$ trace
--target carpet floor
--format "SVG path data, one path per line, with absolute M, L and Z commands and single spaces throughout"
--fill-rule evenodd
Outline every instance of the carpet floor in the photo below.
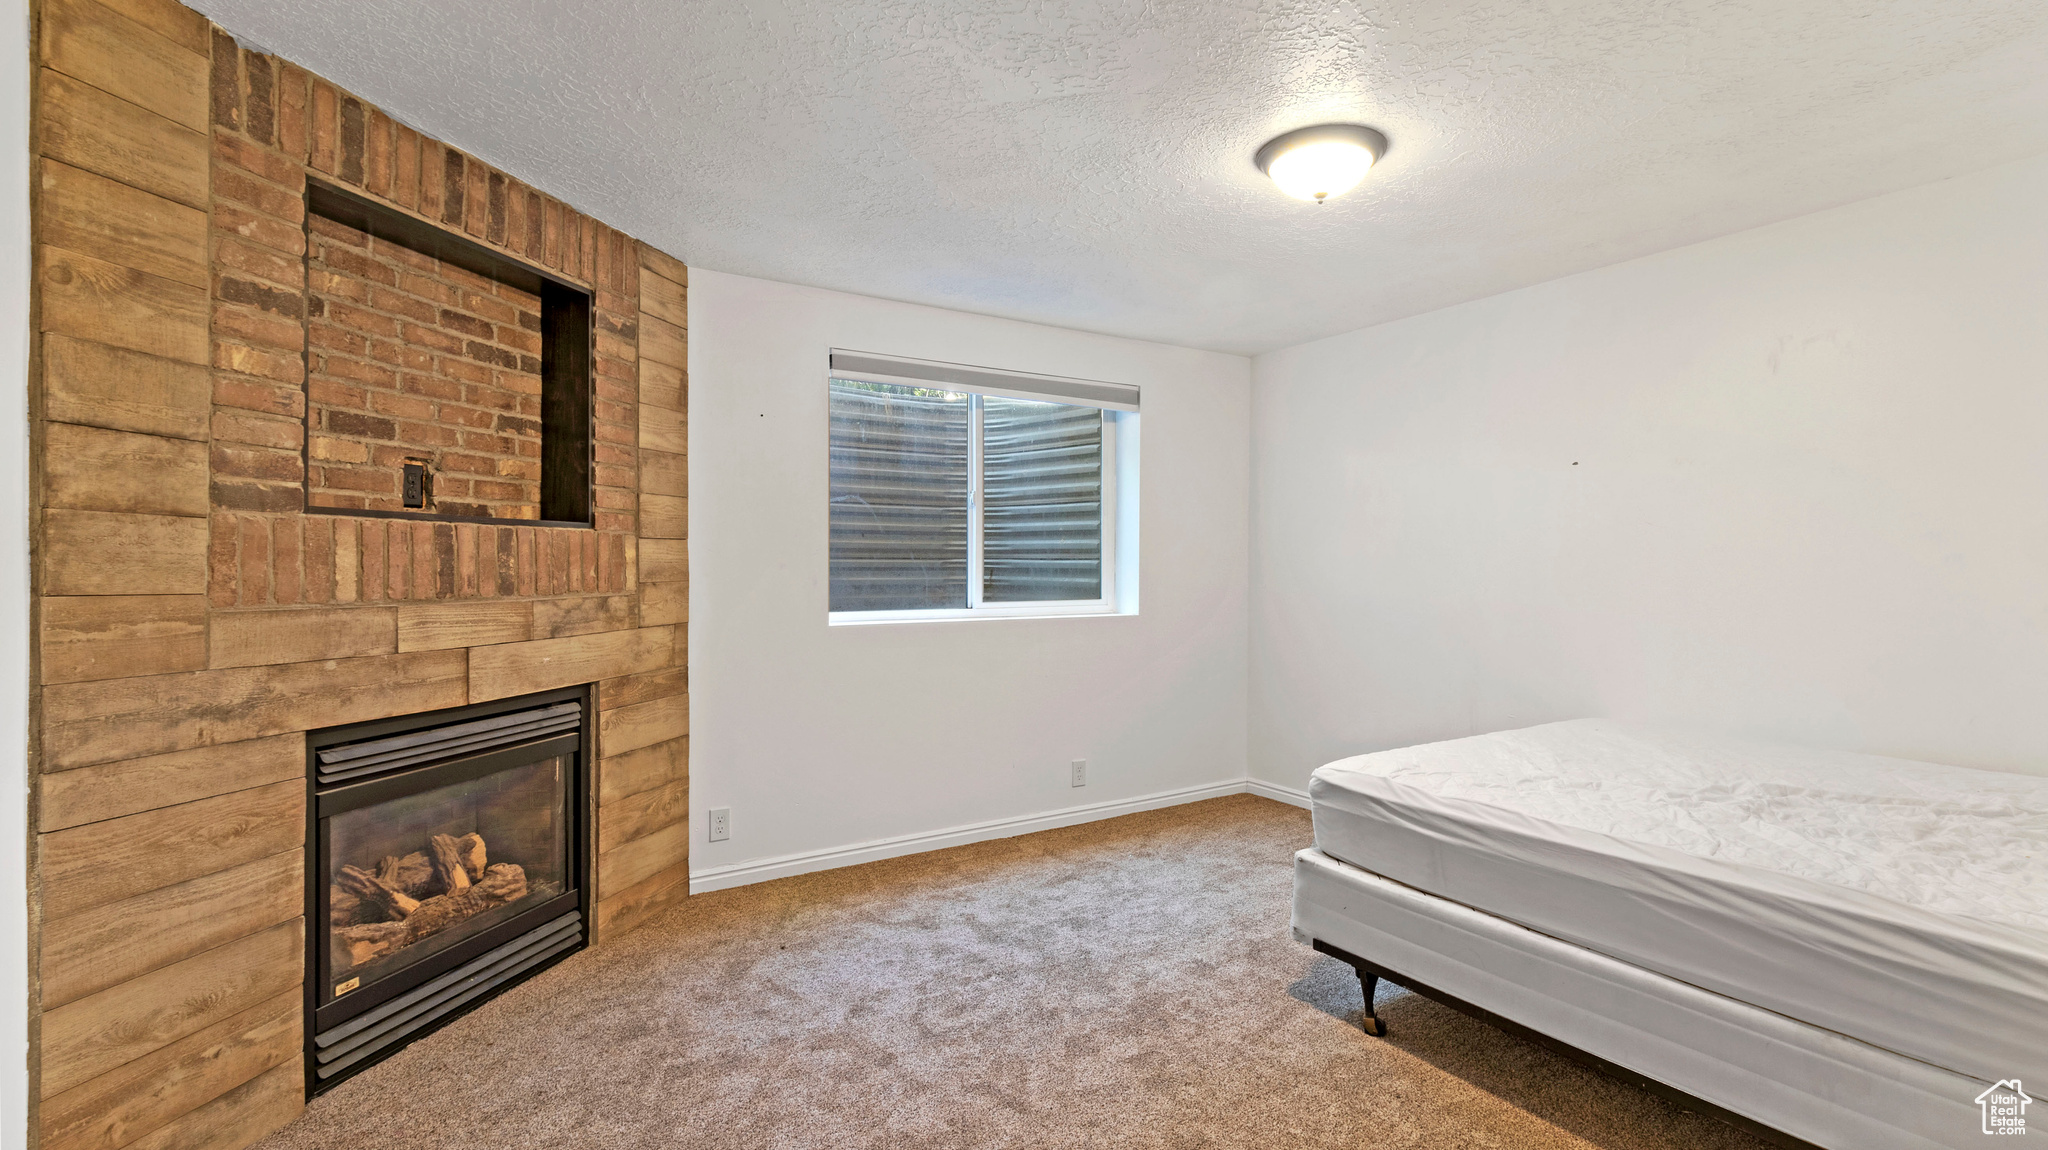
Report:
M 266 1150 L 426 1150 L 565 1147 L 873 1148 L 1056 1147 L 1449 1147 L 1757 1150 L 1763 1142 L 1384 983 L 1378 1001 L 1391 1037 L 1373 1040 L 1358 1029 L 1359 989 L 1348 968 L 1290 940 L 1291 853 L 1312 840 L 1307 812 L 1243 795 L 693 897 L 617 942 L 569 959 L 311 1103 L 299 1119 L 259 1145 Z

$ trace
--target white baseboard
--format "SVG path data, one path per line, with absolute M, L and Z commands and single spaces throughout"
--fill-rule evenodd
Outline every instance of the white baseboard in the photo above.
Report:
M 1305 809 L 1310 808 L 1310 798 L 1307 792 L 1256 779 L 1247 779 L 1244 789 L 1248 793 Z
M 1247 792 L 1246 780 L 1231 780 L 1137 797 L 864 842 L 841 847 L 749 861 L 697 871 L 690 875 L 690 893 L 697 894 L 785 877 L 1106 819 L 1133 813 Z M 1275 788 L 1266 796 L 1297 803 L 1281 789 Z M 1306 805 L 1306 795 L 1300 795 L 1298 805 Z

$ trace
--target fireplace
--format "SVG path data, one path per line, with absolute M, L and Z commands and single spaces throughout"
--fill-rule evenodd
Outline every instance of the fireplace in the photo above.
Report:
M 582 763 L 588 742 L 589 688 L 573 688 L 461 708 L 316 732 L 309 736 L 310 833 L 308 890 L 307 1083 L 312 1093 L 326 1089 L 583 946 L 587 938 L 587 803 Z

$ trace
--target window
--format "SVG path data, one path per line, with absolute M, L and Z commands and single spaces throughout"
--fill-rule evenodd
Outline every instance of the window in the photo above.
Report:
M 1134 494 L 1138 388 L 834 351 L 830 371 L 830 609 L 833 623 L 1010 615 L 1108 613 L 1119 609 L 1118 538 L 1134 524 L 1133 507 L 1118 513 Z

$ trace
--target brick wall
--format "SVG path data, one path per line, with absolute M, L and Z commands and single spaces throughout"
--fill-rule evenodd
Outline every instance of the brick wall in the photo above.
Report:
M 680 378 L 685 352 L 680 304 L 650 318 L 640 307 L 641 245 L 275 58 L 243 52 L 224 34 L 213 33 L 216 70 L 211 82 L 210 199 L 212 223 L 210 504 L 208 601 L 217 608 L 621 592 L 643 562 L 673 571 L 665 536 L 647 536 L 645 495 L 678 508 L 656 522 L 679 523 L 683 476 Z M 308 170 L 593 289 L 593 518 L 598 534 L 550 528 L 462 531 L 378 520 L 303 515 L 305 505 L 350 510 L 349 499 L 397 504 L 393 465 L 412 455 L 438 459 L 436 498 L 511 518 L 537 518 L 537 437 L 526 433 L 530 410 L 494 409 L 506 394 L 538 398 L 519 381 L 538 368 L 538 337 L 505 308 L 538 312 L 531 302 L 484 293 L 495 285 L 458 268 L 422 266 L 421 256 L 397 247 L 344 242 L 361 235 L 305 212 Z M 657 346 L 655 400 L 643 403 L 642 334 Z M 402 298 L 435 303 L 433 328 L 406 313 Z M 528 476 L 536 486 L 515 501 L 495 499 Z M 649 427 L 663 450 L 646 453 Z M 362 284 L 366 299 L 350 299 L 351 283 Z
M 428 511 L 476 517 L 538 519 L 541 439 L 541 318 L 539 297 L 315 215 L 308 220 L 307 307 L 309 505 L 345 509 L 402 510 L 401 470 L 408 461 L 425 463 L 432 478 Z
M 386 117 L 374 107 L 285 61 L 248 51 L 174 0 L 35 0 L 33 388 L 33 572 L 31 949 L 34 956 L 31 1126 L 42 1150 L 245 1147 L 294 1117 L 302 1104 L 306 730 L 596 682 L 594 927 L 599 944 L 685 896 L 688 867 L 686 269 L 677 261 Z M 594 530 L 307 514 L 308 328 L 341 292 L 309 292 L 304 191 L 309 171 L 589 288 L 594 305 Z

